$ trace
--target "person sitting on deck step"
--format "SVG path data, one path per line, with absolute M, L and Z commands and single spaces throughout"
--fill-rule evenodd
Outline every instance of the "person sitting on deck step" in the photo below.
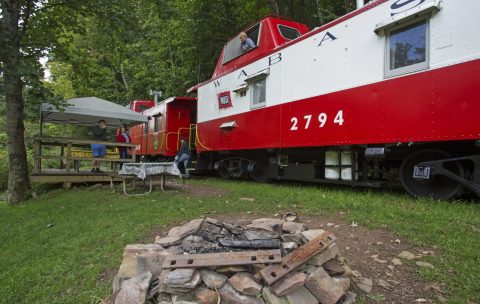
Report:
M 93 136 L 93 140 L 103 141 L 107 141 L 107 135 L 106 124 L 105 120 L 101 120 L 98 122 L 98 126 L 95 126 L 92 131 Z M 92 143 L 91 145 L 92 153 L 94 158 L 100 158 L 105 156 L 106 154 L 106 146 L 102 144 L 100 144 Z M 100 161 L 96 160 L 92 161 L 92 168 L 91 172 L 94 173 L 103 173 L 100 169 Z

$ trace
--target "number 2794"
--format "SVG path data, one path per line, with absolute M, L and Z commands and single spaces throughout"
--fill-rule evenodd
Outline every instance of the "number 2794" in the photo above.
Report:
M 303 118 L 303 123 L 296 117 L 292 117 L 290 121 L 292 124 L 290 130 L 292 131 L 296 131 L 303 126 L 303 129 L 308 129 L 312 126 L 323 128 L 328 122 L 328 115 L 325 113 L 320 113 L 315 119 L 312 114 L 304 115 Z M 344 122 L 343 115 L 343 110 L 339 110 L 335 116 L 333 120 L 333 124 L 337 124 L 342 126 Z

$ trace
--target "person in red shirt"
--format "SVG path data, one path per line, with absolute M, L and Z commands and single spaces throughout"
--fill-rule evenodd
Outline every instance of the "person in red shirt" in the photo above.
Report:
M 116 142 L 123 143 L 131 143 L 131 139 L 129 135 L 125 126 L 121 128 L 116 140 Z M 119 147 L 120 158 L 123 159 L 131 158 L 130 157 L 129 152 L 129 148 L 125 147 Z

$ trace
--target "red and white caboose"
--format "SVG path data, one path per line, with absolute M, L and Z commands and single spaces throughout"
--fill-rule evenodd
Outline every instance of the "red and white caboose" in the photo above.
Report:
M 393 180 L 400 180 L 405 189 L 413 195 L 449 198 L 468 190 L 480 195 L 480 160 L 479 149 L 480 127 L 480 40 L 478 35 L 480 2 L 475 0 L 377 0 L 319 28 L 309 31 L 305 25 L 275 17 L 267 17 L 245 30 L 257 47 L 242 53 L 238 36 L 233 38 L 225 45 L 211 79 L 190 89 L 198 94 L 197 150 L 199 154 L 198 169 L 216 169 L 224 177 L 250 176 L 257 180 L 278 179 L 374 186 L 381 186 Z
M 149 100 L 134 101 L 130 103 L 129 107 L 134 111 L 141 112 L 149 117 L 148 123 L 134 126 L 130 128 L 130 136 L 133 144 L 136 144 L 136 155 L 148 160 L 171 159 L 177 154 L 181 138 L 191 142 L 194 138 L 195 127 L 191 127 L 196 124 L 196 113 L 197 109 L 195 97 L 172 97 L 157 103 Z M 193 142 L 191 146 L 195 146 Z

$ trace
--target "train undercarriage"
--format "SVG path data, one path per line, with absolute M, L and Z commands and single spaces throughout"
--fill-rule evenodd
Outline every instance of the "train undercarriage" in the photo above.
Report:
M 446 200 L 470 193 L 480 197 L 480 140 L 448 143 L 419 143 L 384 145 L 346 146 L 306 148 L 252 150 L 208 152 L 200 154 L 196 166 L 196 172 L 217 171 L 220 177 L 227 179 L 235 178 L 250 179 L 260 182 L 283 180 L 371 187 L 383 187 L 389 185 L 401 185 L 407 192 L 416 197 L 430 197 L 434 199 Z

